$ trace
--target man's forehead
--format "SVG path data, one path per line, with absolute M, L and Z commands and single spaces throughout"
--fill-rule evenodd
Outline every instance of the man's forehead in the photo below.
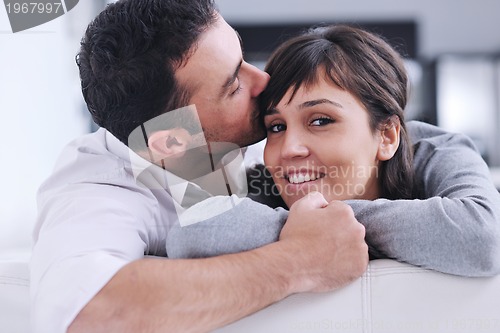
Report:
M 192 88 L 200 87 L 207 84 L 213 88 L 222 88 L 227 81 L 227 78 L 232 76 L 242 59 L 242 54 L 241 39 L 238 33 L 221 18 L 208 29 L 202 33 L 196 46 L 182 66 L 177 69 L 175 73 L 176 79 L 183 85 Z

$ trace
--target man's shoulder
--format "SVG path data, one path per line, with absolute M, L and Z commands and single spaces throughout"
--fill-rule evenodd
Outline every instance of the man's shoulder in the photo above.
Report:
M 130 168 L 130 162 L 118 154 L 109 147 L 109 138 L 110 134 L 104 129 L 100 129 L 95 132 L 83 135 L 73 140 L 64 147 L 57 160 L 54 168 L 51 174 L 41 187 L 52 187 L 66 184 L 89 183 L 99 183 L 103 182 L 112 183 L 125 176 L 124 171 Z M 126 151 L 127 147 L 123 144 L 123 150 Z
M 78 137 L 69 142 L 64 148 L 60 156 L 62 157 L 66 154 L 90 154 L 106 156 L 118 156 L 109 147 L 109 139 L 114 138 L 117 142 L 117 139 L 112 136 L 113 135 L 103 128 L 100 128 L 94 132 L 85 134 Z

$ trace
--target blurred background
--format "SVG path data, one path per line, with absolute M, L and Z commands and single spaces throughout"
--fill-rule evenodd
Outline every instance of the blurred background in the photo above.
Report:
M 421 0 L 417 2 L 393 0 L 265 0 L 216 0 L 222 16 L 242 34 L 247 60 L 260 67 L 264 66 L 267 56 L 279 42 L 309 26 L 325 23 L 350 23 L 365 27 L 386 37 L 405 57 L 412 81 L 412 95 L 407 111 L 407 119 L 418 119 L 467 134 L 473 138 L 488 164 L 497 183 L 500 164 L 500 30 L 500 0 Z M 62 148 L 72 139 L 95 129 L 87 113 L 81 94 L 77 68 L 74 59 L 86 25 L 107 4 L 107 0 L 84 0 L 65 15 L 43 25 L 21 32 L 12 34 L 5 8 L 0 8 L 0 117 L 2 128 L 0 132 L 2 188 L 0 192 L 0 252 L 21 240 L 27 249 L 31 246 L 30 232 L 36 217 L 36 191 L 45 178 L 49 175 Z

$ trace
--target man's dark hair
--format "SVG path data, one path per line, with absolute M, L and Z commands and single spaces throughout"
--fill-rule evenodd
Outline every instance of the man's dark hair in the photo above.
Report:
M 95 123 L 107 129 L 121 141 L 126 144 L 130 133 L 137 127 L 149 120 L 164 113 L 188 105 L 189 91 L 175 80 L 175 71 L 184 64 L 195 49 L 200 35 L 215 23 L 218 16 L 213 0 L 121 0 L 109 5 L 90 23 L 81 42 L 81 48 L 76 59 L 79 68 L 83 95 Z
M 412 163 L 413 153 L 405 125 L 403 112 L 407 102 L 409 81 L 402 57 L 381 37 L 361 29 L 344 25 L 337 26 L 318 27 L 285 42 L 272 54 L 266 68 L 271 77 L 270 81 L 260 100 L 262 112 L 276 107 L 290 88 L 292 92 L 290 102 L 300 87 L 311 87 L 322 79 L 326 79 L 355 96 L 369 112 L 370 126 L 373 131 L 390 125 L 390 121 L 399 121 L 401 126 L 399 147 L 391 160 L 382 162 L 379 175 L 382 198 L 397 199 L 411 198 L 413 191 L 413 172 Z M 325 72 L 325 77 L 319 74 Z

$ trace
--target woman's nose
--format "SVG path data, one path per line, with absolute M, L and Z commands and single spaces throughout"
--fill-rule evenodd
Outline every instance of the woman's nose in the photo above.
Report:
M 284 159 L 302 158 L 307 157 L 310 153 L 306 143 L 301 138 L 301 136 L 288 131 L 284 135 L 283 144 L 281 148 L 281 157 Z

